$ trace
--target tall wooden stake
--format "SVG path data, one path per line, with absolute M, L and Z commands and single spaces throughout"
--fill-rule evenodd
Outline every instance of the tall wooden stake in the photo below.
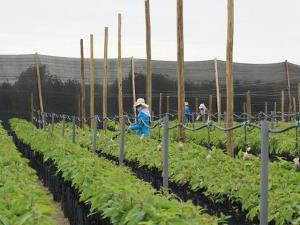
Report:
M 108 81 L 108 27 L 105 27 L 104 42 L 104 67 L 103 85 L 103 102 L 102 100 L 103 106 L 103 119 L 107 117 L 107 99 Z M 107 120 L 104 120 L 103 124 L 103 128 L 106 132 L 107 128 Z
M 249 89 L 246 94 L 246 103 L 247 117 L 249 121 L 251 118 L 252 113 L 251 104 L 251 93 Z
M 84 119 L 86 115 L 86 101 L 85 86 L 85 82 L 84 65 L 84 54 L 83 39 L 80 39 L 80 51 L 81 59 L 80 63 L 81 81 L 81 113 L 82 118 L 81 127 L 84 128 Z
M 233 56 L 233 46 L 234 24 L 234 0 L 228 0 L 227 10 L 228 10 L 227 32 L 227 43 L 226 64 L 226 82 L 227 104 L 227 109 L 226 113 L 227 121 L 227 127 L 232 127 L 233 125 L 233 107 L 234 103 L 233 94 L 233 62 L 232 64 Z M 228 130 L 227 135 L 227 152 L 230 156 L 234 157 L 234 147 L 233 132 Z
M 93 44 L 93 34 L 91 34 L 90 37 L 90 118 L 91 116 L 90 125 L 92 129 L 94 126 L 94 61 Z
M 220 122 L 221 108 L 220 93 L 219 83 L 218 74 L 218 69 L 217 58 L 214 59 L 215 77 L 216 83 L 216 88 L 217 104 L 218 120 L 218 122 Z
M 146 84 L 146 101 L 149 106 L 150 112 L 152 109 L 152 66 L 151 47 L 151 28 L 150 11 L 150 7 L 149 0 L 145 0 L 145 9 L 146 29 L 146 47 L 147 61 L 147 65 Z
M 286 59 L 285 64 L 286 75 L 288 90 L 288 108 L 289 112 L 292 112 L 292 102 L 291 91 L 290 80 L 289 69 L 288 65 L 288 61 Z
M 180 124 L 184 124 L 184 112 L 183 114 L 185 99 L 185 89 L 184 68 L 184 44 L 183 23 L 183 0 L 177 0 L 177 72 L 178 94 L 178 119 Z M 184 141 L 184 130 L 182 126 L 180 126 L 179 129 L 179 141 L 185 142 Z
M 134 105 L 135 101 L 136 103 L 136 98 L 135 83 L 135 70 L 134 59 L 135 58 L 131 57 L 131 66 L 132 80 L 132 84 L 133 100 L 133 105 Z M 134 113 L 135 123 L 136 121 L 136 107 L 133 106 L 133 113 Z
M 285 101 L 284 96 L 284 90 L 282 90 L 281 93 L 281 111 L 282 115 L 281 113 L 282 117 L 281 119 L 284 123 L 285 120 L 284 115 L 285 107 L 284 103 L 285 105 L 284 99 Z
M 39 60 L 38 53 L 35 53 L 35 58 L 36 70 L 38 85 L 39 100 L 40 110 L 42 114 L 44 111 L 43 101 L 42 92 L 41 78 L 40 73 Z

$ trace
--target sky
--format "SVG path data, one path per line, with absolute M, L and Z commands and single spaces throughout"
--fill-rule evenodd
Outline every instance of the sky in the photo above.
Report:
M 0 12 L 1 27 L 0 38 L 1 47 L 0 55 L 13 54 L 31 54 L 38 51 L 40 54 L 71 57 L 80 57 L 80 38 L 84 39 L 85 56 L 89 57 L 89 35 L 94 33 L 94 54 L 96 58 L 103 58 L 104 32 L 104 26 L 109 27 L 109 58 L 117 58 L 117 14 L 122 12 L 122 57 L 146 58 L 145 17 L 144 0 L 53 0 L 49 1 L 33 0 L 0 0 L 1 5 Z M 235 0 L 234 61 L 249 63 L 271 63 L 280 62 L 286 59 L 290 62 L 300 64 L 300 12 L 300 0 Z M 227 0 L 184 0 L 184 31 L 185 61 L 191 61 L 208 60 L 216 57 L 222 60 L 226 58 Z M 176 60 L 177 55 L 176 38 L 176 0 L 150 0 L 152 40 L 152 59 L 161 60 Z

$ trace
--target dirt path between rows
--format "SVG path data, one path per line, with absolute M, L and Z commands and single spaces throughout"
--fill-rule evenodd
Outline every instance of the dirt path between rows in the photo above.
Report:
M 56 223 L 56 225 L 70 225 L 69 221 L 64 215 L 62 210 L 61 209 L 61 205 L 60 203 L 53 200 L 53 196 L 51 192 L 43 185 L 42 181 L 39 180 L 39 184 L 44 191 L 52 200 L 52 204 L 56 207 L 57 211 L 53 216 L 53 218 Z

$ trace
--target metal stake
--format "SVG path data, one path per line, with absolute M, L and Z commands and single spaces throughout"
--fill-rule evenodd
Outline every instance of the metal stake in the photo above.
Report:
M 164 188 L 168 188 L 168 143 L 169 131 L 168 129 L 169 117 L 167 114 L 164 118 L 163 124 L 164 132 L 163 152 L 163 186 Z
M 260 225 L 267 225 L 268 223 L 268 165 L 269 161 L 268 142 L 268 134 L 269 130 L 267 121 L 261 121 L 261 189 L 260 210 Z

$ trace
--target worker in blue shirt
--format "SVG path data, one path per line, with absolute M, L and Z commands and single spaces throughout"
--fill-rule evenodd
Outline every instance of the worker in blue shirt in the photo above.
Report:
M 150 136 L 150 120 L 151 118 L 149 110 L 149 105 L 145 104 L 145 100 L 143 98 L 139 98 L 134 104 L 134 107 L 136 107 L 138 112 L 137 121 L 138 122 L 132 125 L 128 128 L 129 132 L 131 130 L 135 131 L 137 135 L 142 136 Z
M 187 102 L 185 102 L 184 115 L 185 119 L 185 123 L 191 122 L 191 111 L 189 107 L 189 103 Z

